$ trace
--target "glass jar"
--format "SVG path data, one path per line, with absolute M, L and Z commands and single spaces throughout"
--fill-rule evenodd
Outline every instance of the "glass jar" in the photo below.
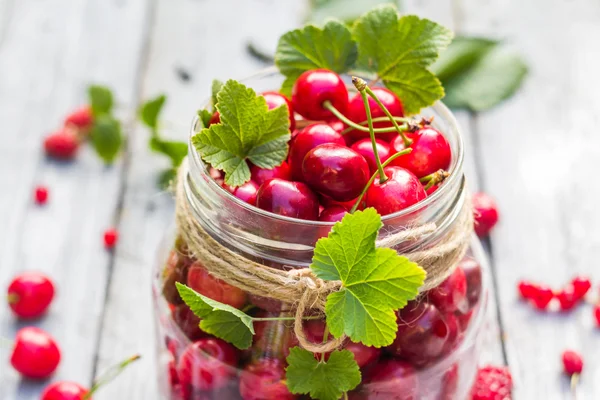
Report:
M 159 254 L 153 287 L 158 335 L 158 372 L 163 399 L 277 399 L 310 398 L 290 395 L 281 381 L 289 349 L 298 344 L 289 321 L 267 321 L 255 323 L 256 334 L 250 350 L 241 351 L 199 330 L 199 321 L 178 296 L 174 282 L 185 283 L 206 296 L 262 317 L 291 315 L 287 305 L 267 298 L 250 295 L 210 276 L 186 251 L 186 244 L 176 235 L 176 228 L 169 233 Z M 352 399 L 430 399 L 463 400 L 467 397 L 477 369 L 489 287 L 488 267 L 478 239 L 474 235 L 470 248 L 454 273 L 436 288 L 423 293 L 399 312 L 399 330 L 394 344 L 378 350 L 349 342 L 344 347 L 354 353 L 362 373 L 362 384 L 347 395 Z M 316 241 L 330 230 L 332 223 L 302 220 L 276 215 L 248 205 L 225 190 L 215 181 L 194 148 L 190 146 L 183 172 L 186 199 L 203 229 L 221 244 L 251 260 L 276 268 L 305 268 L 310 264 Z M 433 233 L 394 246 L 401 253 L 427 249 L 448 233 L 468 195 L 463 175 L 463 145 L 456 121 L 448 109 L 439 102 L 421 112 L 424 117 L 433 117 L 433 126 L 445 135 L 451 146 L 453 156 L 449 178 L 429 197 L 405 210 L 382 217 L 381 238 L 416 224 L 435 223 L 437 228 Z M 280 87 L 283 77 L 270 68 L 244 81 L 258 93 Z M 323 335 L 323 321 L 312 320 L 305 323 L 306 336 L 319 342 Z M 194 120 L 191 136 L 199 130 L 200 123 Z

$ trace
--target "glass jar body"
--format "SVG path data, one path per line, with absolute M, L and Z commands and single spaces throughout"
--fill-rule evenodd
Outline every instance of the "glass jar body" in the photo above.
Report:
M 191 253 L 175 228 L 166 238 L 155 271 L 153 294 L 158 334 L 158 372 L 163 398 L 172 400 L 207 399 L 279 399 L 310 398 L 290 394 L 284 384 L 286 361 L 290 349 L 298 344 L 292 328 L 292 305 L 248 293 L 211 276 Z M 466 399 L 476 372 L 488 295 L 488 267 L 477 239 L 473 239 L 467 254 L 452 274 L 437 287 L 423 293 L 398 312 L 398 333 L 393 345 L 378 349 L 348 342 L 343 347 L 353 352 L 362 374 L 361 384 L 347 396 L 352 399 Z M 309 265 L 316 241 L 331 229 L 331 224 L 293 219 L 274 215 L 249 206 L 233 196 L 216 183 L 194 149 L 190 146 L 190 152 L 183 176 L 186 198 L 203 229 L 222 245 L 247 258 L 275 268 L 304 268 Z M 450 231 L 458 213 L 468 196 L 462 175 L 462 143 L 453 117 L 445 107 L 439 104 L 422 112 L 426 116 L 435 116 L 435 126 L 447 135 L 454 154 L 449 179 L 424 201 L 410 208 L 384 218 L 380 238 L 406 229 L 416 224 L 435 223 L 436 231 L 420 239 L 396 243 L 393 248 L 401 252 L 424 250 L 434 245 Z M 255 322 L 256 334 L 250 349 L 242 351 L 204 332 L 198 327 L 199 321 L 176 293 L 175 282 L 185 284 L 203 295 L 243 310 L 256 318 L 277 320 Z M 283 78 L 271 71 L 249 79 L 246 83 L 258 92 L 276 88 Z M 324 334 L 324 321 L 316 319 L 305 321 L 304 330 L 310 341 L 320 342 Z M 192 131 L 197 131 L 197 120 Z

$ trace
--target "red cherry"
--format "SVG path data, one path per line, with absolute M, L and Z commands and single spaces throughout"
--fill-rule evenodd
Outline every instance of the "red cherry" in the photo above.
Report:
M 480 299 L 482 290 L 482 272 L 481 267 L 478 262 L 470 258 L 465 258 L 460 263 L 458 267 L 464 271 L 467 283 L 467 291 L 466 293 L 469 307 L 469 310 L 474 308 L 478 303 Z
M 377 166 L 375 156 L 373 149 L 372 143 L 370 139 L 361 139 L 353 144 L 350 149 L 352 149 L 364 157 L 368 163 L 371 175 L 377 171 Z M 376 139 L 377 152 L 379 156 L 381 163 L 385 162 L 392 154 L 389 144 L 379 139 Z
M 425 127 L 407 135 L 413 142 L 410 146 L 413 152 L 399 157 L 392 162 L 393 165 L 403 167 L 411 171 L 419 178 L 433 173 L 441 169 L 446 170 L 449 168 L 452 156 L 450 146 L 444 135 L 432 127 Z M 402 137 L 399 136 L 391 142 L 392 152 L 396 153 L 406 148 Z
M 480 192 L 472 195 L 472 201 L 474 212 L 475 223 L 474 224 L 475 231 L 479 237 L 486 237 L 492 229 L 497 224 L 499 217 L 497 207 L 494 200 L 487 194 Z
M 172 387 L 173 386 L 177 385 L 179 382 L 179 378 L 178 376 L 176 364 L 174 360 L 170 360 L 168 364 L 169 383 Z
M 256 205 L 256 196 L 258 191 L 259 185 L 258 185 L 252 181 L 249 181 L 240 186 L 235 188 L 232 194 L 236 197 L 247 203 L 251 205 Z
M 393 116 L 404 117 L 404 112 L 402 103 L 396 95 L 388 89 L 380 87 L 374 87 L 372 90 Z M 350 101 L 348 106 L 347 117 L 354 122 L 360 123 L 367 121 L 366 112 L 361 94 L 356 94 Z M 364 138 L 369 138 L 369 132 L 365 132 L 357 130 L 352 130 L 345 135 L 345 138 L 350 144 Z M 386 117 L 385 113 L 379 106 L 374 99 L 369 96 L 368 100 L 371 112 L 372 118 Z M 376 134 L 378 139 L 388 142 L 399 136 L 396 132 L 387 132 L 385 133 Z M 382 122 L 376 122 L 373 124 L 374 128 L 385 128 L 394 126 L 389 120 Z
M 317 191 L 324 194 L 337 201 L 348 201 L 354 199 L 360 194 L 370 178 L 369 167 L 367 162 L 360 154 L 353 150 L 341 145 L 330 143 L 326 143 L 318 146 L 308 152 L 305 157 L 303 163 L 303 171 L 304 181 Z
M 259 189 L 257 196 L 257 207 L 273 213 L 289 217 L 310 220 L 318 220 L 319 204 L 318 199 L 314 192 L 306 185 L 300 182 L 292 182 L 279 179 L 273 179 L 264 183 Z
M 346 86 L 340 76 L 334 72 L 323 69 L 317 69 L 304 72 L 297 80 L 294 85 L 292 91 L 292 103 L 295 111 L 307 119 L 316 121 L 334 118 L 334 114 L 322 106 L 325 101 L 330 101 L 335 108 L 344 115 L 348 107 L 348 92 Z
M 215 111 L 211 117 L 209 121 L 209 126 L 213 124 L 217 124 L 221 122 L 220 119 L 220 115 L 218 111 Z
M 418 395 L 418 381 L 415 368 L 408 362 L 392 359 L 385 359 L 379 361 L 373 368 L 369 370 L 365 377 L 363 390 L 368 400 L 387 400 L 391 399 L 400 400 L 416 400 Z
M 72 113 L 68 115 L 64 122 L 64 125 L 67 126 L 71 125 L 81 130 L 88 130 L 92 125 L 94 121 L 94 117 L 91 108 L 87 105 L 76 110 Z
M 422 185 L 417 177 L 409 171 L 401 167 L 389 166 L 384 168 L 384 172 L 388 179 L 382 184 L 377 178 L 366 192 L 366 207 L 374 207 L 380 215 L 387 215 L 404 209 L 426 198 L 426 194 Z
M 118 240 L 118 231 L 112 228 L 105 231 L 104 236 L 104 244 L 107 249 L 113 249 L 115 246 Z
M 295 124 L 294 112 L 291 101 L 287 97 L 282 94 L 278 92 L 272 91 L 268 91 L 261 94 L 265 99 L 269 109 L 269 111 L 282 105 L 286 105 L 288 109 L 289 113 L 290 125 L 290 131 L 294 131 L 296 123 Z
M 51 384 L 45 388 L 41 395 L 41 400 L 83 400 L 89 391 L 84 387 L 78 384 L 73 382 L 64 381 L 60 381 Z M 91 400 L 91 397 L 88 396 L 86 400 Z
M 283 362 L 277 359 L 264 358 L 245 367 L 240 376 L 239 392 L 244 400 L 290 400 L 295 399 L 298 397 L 290 393 L 285 382 L 285 372 Z
M 450 276 L 443 281 L 440 285 L 435 288 L 430 290 L 427 295 L 430 302 L 438 308 L 442 313 L 449 313 L 459 310 L 464 313 L 468 310 L 467 289 L 467 281 L 466 276 L 462 268 L 457 267 Z
M 293 324 L 283 321 L 256 321 L 254 324 L 255 332 L 252 351 L 254 356 L 263 356 L 273 358 L 285 358 L 289 356 L 291 348 L 298 346 L 298 341 L 293 331 Z M 275 318 L 280 316 L 280 312 L 268 312 L 264 310 L 259 310 L 256 314 L 256 318 Z
M 308 152 L 319 145 L 327 143 L 335 143 L 341 145 L 345 145 L 343 137 L 330 126 L 326 124 L 313 124 L 306 127 L 296 135 L 290 145 L 288 160 L 291 169 L 292 179 L 299 181 L 303 179 L 302 168 L 302 164 L 305 157 Z
M 583 367 L 583 360 L 579 354 L 574 351 L 568 350 L 563 352 L 562 356 L 562 360 L 565 374 L 569 376 L 576 374 L 581 374 Z
M 335 120 L 331 120 L 327 123 L 337 132 L 340 133 L 346 129 L 346 126 L 341 120 L 337 119 L 333 119 Z
M 442 354 L 449 336 L 449 329 L 447 324 L 439 310 L 431 304 L 419 300 L 410 302 L 402 309 L 398 313 L 398 329 L 396 338 L 392 344 L 388 348 L 392 353 L 399 356 L 417 366 L 424 366 L 429 362 L 437 358 Z
M 74 158 L 79 146 L 79 142 L 73 133 L 65 129 L 53 133 L 46 137 L 44 141 L 44 147 L 46 154 L 50 157 L 61 160 L 70 160 Z
M 600 327 L 600 305 L 596 305 L 594 308 L 594 315 L 596 323 L 597 326 Z
M 48 189 L 44 186 L 37 186 L 35 189 L 35 196 L 34 196 L 36 204 L 42 205 L 46 203 L 48 199 Z
M 356 203 L 356 199 L 353 199 L 349 201 L 343 202 L 337 201 L 323 195 L 321 195 L 321 203 L 325 206 L 324 208 L 330 207 L 337 206 L 344 208 L 349 211 L 354 205 Z M 364 210 L 364 199 L 363 197 L 363 202 L 362 200 L 357 209 L 358 210 Z
M 187 304 L 179 304 L 173 309 L 172 314 L 173 319 L 182 331 L 190 340 L 194 341 L 206 336 L 208 335 L 205 332 L 201 330 L 199 326 L 200 320 L 191 310 Z
M 573 288 L 574 293 L 577 299 L 583 299 L 591 287 L 591 282 L 589 278 L 581 276 L 579 276 L 570 281 Z
M 546 309 L 550 302 L 554 296 L 552 289 L 546 286 L 542 285 L 538 285 L 534 294 L 531 300 L 534 305 L 537 309 L 542 310 Z
M 360 368 L 362 369 L 371 365 L 376 362 L 379 358 L 381 354 L 381 349 L 373 347 L 366 346 L 361 343 L 350 342 L 343 348 L 352 352 L 354 356 L 355 360 Z
M 25 272 L 15 277 L 9 285 L 7 290 L 9 306 L 16 315 L 21 318 L 36 318 L 45 313 L 54 296 L 55 290 L 53 282 L 48 277 L 41 273 L 33 272 Z
M 178 363 L 177 372 L 182 386 L 187 393 L 192 393 L 197 390 L 214 390 L 224 387 L 234 379 L 236 372 L 235 366 L 238 361 L 238 354 L 235 348 L 230 344 L 215 338 L 203 338 L 189 345 L 183 353 Z
M 444 354 L 448 354 L 455 349 L 457 344 L 459 343 L 462 338 L 462 328 L 458 319 L 454 314 L 445 314 L 444 319 L 448 328 L 448 338 L 442 352 Z
M 14 346 L 11 358 L 11 364 L 22 376 L 33 379 L 44 379 L 50 376 L 56 369 L 60 361 L 61 356 L 60 351 L 54 339 L 47 333 L 39 328 L 31 327 L 27 327 L 18 331 L 14 342 Z
M 282 164 L 271 169 L 266 169 L 253 165 L 251 168 L 251 177 L 252 181 L 256 182 L 259 186 L 268 180 L 276 178 L 286 180 L 291 180 L 291 170 L 289 164 L 285 161 L 283 161 Z
M 249 299 L 252 304 L 259 308 L 270 312 L 277 313 L 281 311 L 284 307 L 283 303 L 277 300 L 265 297 L 254 295 L 249 295 Z
M 231 306 L 237 308 L 242 308 L 247 302 L 247 296 L 244 291 L 212 276 L 199 263 L 195 263 L 188 269 L 187 280 L 187 285 L 198 293 L 217 301 Z
M 520 296 L 524 299 L 529 300 L 533 299 L 535 296 L 537 292 L 537 286 L 534 284 L 528 281 L 523 280 L 518 283 L 518 288 Z
M 334 205 L 326 208 L 320 213 L 319 217 L 319 221 L 328 222 L 336 222 L 341 221 L 344 216 L 348 213 L 347 209 L 343 207 Z
M 440 395 L 439 400 L 454 400 L 456 397 L 456 392 L 458 388 L 459 384 L 459 373 L 458 364 L 453 364 L 446 372 L 443 376 L 441 380 L 441 391 Z

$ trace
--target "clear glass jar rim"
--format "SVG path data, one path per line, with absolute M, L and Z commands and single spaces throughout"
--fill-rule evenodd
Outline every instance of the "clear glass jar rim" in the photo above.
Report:
M 448 194 L 455 186 L 459 184 L 457 181 L 463 178 L 462 170 L 464 155 L 464 144 L 462 136 L 458 127 L 458 122 L 448 107 L 444 105 L 441 101 L 437 101 L 431 108 L 449 122 L 455 129 L 457 133 L 457 148 L 456 161 L 449 172 L 450 174 L 444 183 L 435 192 L 428 196 L 423 200 L 407 208 L 394 213 L 382 216 L 382 223 L 412 214 L 426 208 Z M 220 190 L 225 192 L 225 197 L 239 205 L 250 212 L 262 215 L 278 220 L 303 224 L 307 226 L 333 226 L 335 222 L 329 222 L 306 220 L 284 216 L 270 212 L 248 204 L 220 186 L 215 180 L 209 179 L 209 185 L 215 190 Z M 207 172 L 207 164 L 202 160 L 192 142 L 191 138 L 198 133 L 194 128 L 198 125 L 199 119 L 197 114 L 192 122 L 188 144 L 189 146 L 189 155 L 193 156 L 193 161 L 196 165 L 200 165 Z M 243 82 L 247 80 L 258 78 L 262 76 L 279 72 L 275 66 L 271 66 L 241 80 Z

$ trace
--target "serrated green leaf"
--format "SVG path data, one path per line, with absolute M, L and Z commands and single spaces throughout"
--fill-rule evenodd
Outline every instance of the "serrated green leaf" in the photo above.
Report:
M 176 286 L 183 301 L 189 306 L 193 313 L 201 319 L 200 328 L 206 332 L 226 341 L 241 349 L 248 349 L 252 343 L 252 336 L 255 334 L 252 317 L 233 307 L 219 302 L 202 295 L 183 284 L 176 283 Z
M 211 98 L 213 109 L 213 113 L 216 109 L 215 107 L 218 101 L 217 96 L 218 92 L 220 91 L 223 85 L 223 82 L 219 80 L 215 79 L 214 79 L 212 83 L 211 90 L 212 94 Z M 208 125 L 209 124 L 205 125 L 208 126 Z
M 396 0 L 323 0 L 319 1 L 313 1 L 313 3 L 309 17 L 309 22 L 320 23 L 324 21 L 328 18 L 337 18 L 348 24 L 354 22 L 354 20 L 369 10 L 379 5 L 388 4 L 399 6 L 400 1 Z
M 451 43 L 445 51 L 441 52 L 440 56 L 436 62 L 431 66 L 431 69 L 442 83 L 446 83 L 449 79 L 465 71 L 470 68 L 489 51 L 498 45 L 498 41 L 479 37 L 469 37 L 459 36 L 454 38 Z
M 417 296 L 419 287 L 424 283 L 425 271 L 416 264 L 391 249 L 375 247 L 378 232 L 382 225 L 381 218 L 373 208 L 345 215 L 342 221 L 335 224 L 328 237 L 320 239 L 317 243 L 310 268 L 322 280 L 338 280 L 342 282 L 342 288 L 328 296 L 325 309 L 327 325 L 334 336 L 339 337 L 345 334 L 355 342 L 361 342 L 368 346 L 382 347 L 392 343 L 396 335 L 397 328 L 395 310 L 403 308 L 408 302 Z
M 309 25 L 286 33 L 280 38 L 275 55 L 275 63 L 283 75 L 289 77 L 284 84 L 285 92 L 289 92 L 290 80 L 294 81 L 305 71 L 319 68 L 323 68 L 339 72 L 345 72 L 354 64 L 358 56 L 356 44 L 348 27 L 338 20 L 329 20 L 322 29 L 314 25 Z
M 185 142 L 162 140 L 157 136 L 150 138 L 150 148 L 155 152 L 166 155 L 171 160 L 173 167 L 178 167 L 186 156 L 188 151 L 188 146 Z
M 269 111 L 264 96 L 258 96 L 255 91 L 234 80 L 229 80 L 217 95 L 218 100 L 217 107 L 220 114 L 221 122 L 204 129 L 192 138 L 192 142 L 203 159 L 213 167 L 225 171 L 225 182 L 232 186 L 239 186 L 250 180 L 250 170 L 246 159 L 263 168 L 272 168 L 281 164 L 287 155 L 288 143 L 290 138 L 289 127 L 289 112 L 287 107 L 281 106 Z
M 209 127 L 210 123 L 210 119 L 212 118 L 212 113 L 209 111 L 205 109 L 200 109 L 202 110 L 198 110 L 198 116 L 204 128 L 205 128 Z
M 109 164 L 113 162 L 119 153 L 123 144 L 123 139 L 121 129 L 120 122 L 108 114 L 101 114 L 95 118 L 90 133 L 91 144 L 99 156 L 103 159 L 105 163 Z
M 444 100 L 445 104 L 454 108 L 468 108 L 474 111 L 484 111 L 496 105 L 511 96 L 520 86 L 528 71 L 527 66 L 520 55 L 512 49 L 502 46 L 498 46 L 486 54 L 468 70 L 449 80 L 446 84 L 446 96 Z
M 166 101 L 166 97 L 164 94 L 146 102 L 140 107 L 139 114 L 141 119 L 143 123 L 154 131 L 158 130 L 158 117 Z
M 330 353 L 329 358 L 326 362 L 317 361 L 313 353 L 295 346 L 290 350 L 290 354 L 287 358 L 288 366 L 286 370 L 286 383 L 291 393 L 298 394 L 310 394 L 311 398 L 322 400 L 339 400 L 344 392 L 348 392 L 358 386 L 361 380 L 361 373 L 352 353 L 347 350 L 336 350 Z
M 95 85 L 91 85 L 88 89 L 88 95 L 90 103 L 90 106 L 94 115 L 97 116 L 101 114 L 108 114 L 112 111 L 113 103 L 113 97 L 112 93 L 110 89 L 104 86 Z
M 357 42 L 359 55 L 358 68 L 377 71 L 378 75 L 391 90 L 397 93 L 403 102 L 407 113 L 415 113 L 422 108 L 430 105 L 436 100 L 442 97 L 444 93 L 440 83 L 427 69 L 437 58 L 440 51 L 447 47 L 451 40 L 453 35 L 451 31 L 435 22 L 412 15 L 399 17 L 395 7 L 386 5 L 374 9 L 357 20 L 353 27 L 353 35 Z M 424 88 L 419 87 L 419 83 L 424 83 Z

